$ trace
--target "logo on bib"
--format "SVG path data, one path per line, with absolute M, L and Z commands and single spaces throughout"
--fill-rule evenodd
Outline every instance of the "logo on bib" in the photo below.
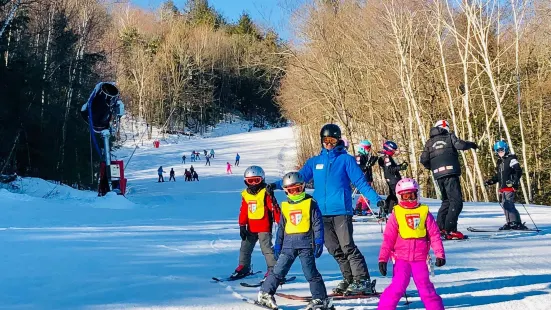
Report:
M 409 228 L 413 229 L 414 230 L 418 228 L 420 224 L 421 221 L 420 214 L 407 214 L 405 215 L 406 219 L 406 222 Z
M 295 211 L 290 211 L 289 215 L 291 223 L 296 226 L 302 221 L 302 210 L 293 210 Z
M 323 164 L 316 164 L 316 165 L 315 169 L 318 170 L 322 170 L 324 166 Z
M 255 201 L 249 201 L 248 204 L 248 208 L 251 213 L 255 213 L 257 209 L 257 202 Z

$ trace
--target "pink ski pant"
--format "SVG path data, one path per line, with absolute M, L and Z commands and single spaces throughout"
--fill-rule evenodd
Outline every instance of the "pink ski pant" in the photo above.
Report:
M 378 307 L 379 310 L 395 310 L 400 300 L 404 295 L 409 284 L 411 276 L 413 275 L 414 282 L 418 290 L 421 299 L 427 310 L 443 310 L 444 308 L 442 299 L 436 292 L 434 285 L 431 282 L 429 278 L 429 271 L 426 261 L 412 261 L 396 260 L 394 265 L 392 283 L 384 291 L 380 298 L 380 301 Z

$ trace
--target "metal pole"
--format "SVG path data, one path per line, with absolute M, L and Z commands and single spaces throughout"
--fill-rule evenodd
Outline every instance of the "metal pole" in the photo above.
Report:
M 110 151 L 110 147 L 109 143 L 110 137 L 110 129 L 106 129 L 101 131 L 101 134 L 103 138 L 104 142 L 104 157 L 106 170 L 105 172 L 105 176 L 108 182 L 109 190 L 110 191 L 112 190 L 111 173 L 110 162 L 111 164 Z

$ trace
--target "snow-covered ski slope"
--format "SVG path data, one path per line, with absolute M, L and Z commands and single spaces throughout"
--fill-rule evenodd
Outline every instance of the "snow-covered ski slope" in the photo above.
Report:
M 256 298 L 257 289 L 241 287 L 238 283 L 210 283 L 211 276 L 228 276 L 236 266 L 240 241 L 237 218 L 243 184 L 242 173 L 249 164 L 263 165 L 269 182 L 294 167 L 295 148 L 291 128 L 281 128 L 192 141 L 182 144 L 162 145 L 158 150 L 145 146 L 137 150 L 126 171 L 129 181 L 128 200 L 115 196 L 96 198 L 93 193 L 78 192 L 35 180 L 25 181 L 19 195 L 0 189 L 2 215 L 0 219 L 0 272 L 1 276 L 0 309 L 258 309 L 253 305 L 242 302 L 241 297 Z M 446 242 L 447 265 L 437 269 L 433 280 L 448 309 L 551 309 L 551 207 L 530 206 L 529 210 L 543 233 L 471 234 L 471 240 Z M 375 223 L 355 223 L 355 239 L 366 258 L 372 277 L 377 279 L 377 290 L 383 290 L 390 281 L 390 277 L 382 278 L 378 272 L 377 261 L 381 239 L 381 227 Z M 499 204 L 467 203 L 461 216 L 460 227 L 465 233 L 468 226 L 497 227 L 504 223 Z M 183 182 L 182 173 L 191 163 L 181 164 L 181 154 L 215 148 L 216 156 L 210 167 L 205 167 L 203 155 L 200 162 L 193 163 L 199 174 L 200 182 Z M 316 261 L 330 291 L 340 279 L 338 266 L 332 257 L 326 252 Z M 280 288 L 281 292 L 304 295 L 309 293 L 298 260 L 290 272 L 297 280 Z M 377 300 L 350 300 L 336 302 L 337 309 L 376 309 Z M 282 309 L 303 309 L 305 304 L 277 297 Z M 408 309 L 423 309 L 412 282 L 409 289 L 411 305 Z M 233 168 L 234 175 L 225 175 L 225 162 L 233 163 L 237 151 L 241 156 L 241 165 Z M 264 260 L 258 247 L 253 254 L 254 270 L 265 270 Z M 161 164 L 166 172 L 166 183 L 157 183 L 156 170 Z M 177 182 L 168 182 L 168 171 L 173 167 L 176 172 Z M 122 149 L 118 157 L 127 161 L 130 150 Z M 438 201 L 427 200 L 433 212 L 437 211 Z M 523 220 L 530 222 L 519 204 Z M 278 198 L 283 200 L 283 193 L 277 192 Z M 245 281 L 256 282 L 259 276 Z

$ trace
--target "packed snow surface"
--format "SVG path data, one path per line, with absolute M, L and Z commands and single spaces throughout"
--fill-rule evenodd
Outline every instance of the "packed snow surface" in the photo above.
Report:
M 241 297 L 256 298 L 258 289 L 241 287 L 238 282 L 211 283 L 211 276 L 228 276 L 237 265 L 238 252 L 240 243 L 237 219 L 243 185 L 242 175 L 247 165 L 262 165 L 270 182 L 295 167 L 295 146 L 291 127 L 271 130 L 247 132 L 243 129 L 237 134 L 185 141 L 176 144 L 164 143 L 157 150 L 148 143 L 138 148 L 127 166 L 126 174 L 129 179 L 128 199 L 114 195 L 98 198 L 93 192 L 83 192 L 37 179 L 23 179 L 11 191 L 0 189 L 2 216 L 0 220 L 0 272 L 2 279 L 0 294 L 0 309 L 258 309 L 254 306 L 241 301 Z M 551 208 L 544 206 L 527 206 L 542 233 L 470 233 L 471 240 L 446 242 L 447 265 L 436 269 L 436 275 L 432 279 L 447 309 L 551 309 Z M 355 240 L 365 257 L 373 278 L 377 279 L 377 289 L 381 292 L 390 282 L 390 277 L 381 277 L 376 265 L 382 236 L 379 223 L 355 223 Z M 466 203 L 458 227 L 465 232 L 468 226 L 495 228 L 503 224 L 504 219 L 499 203 Z M 330 291 L 340 280 L 340 271 L 334 259 L 325 251 L 317 264 Z M 279 288 L 281 292 L 304 295 L 310 294 L 298 260 L 290 271 L 298 280 Z M 335 301 L 336 309 L 377 309 L 377 299 Z M 402 305 L 398 309 L 424 309 L 412 281 L 408 289 L 410 307 Z M 192 163 L 199 174 L 200 182 L 184 182 L 182 174 Z M 282 309 L 302 309 L 306 304 L 280 298 L 276 298 Z M 264 260 L 258 246 L 253 255 L 254 269 L 265 271 Z M 130 144 L 118 151 L 118 158 L 128 162 L 134 147 Z M 213 148 L 216 153 L 211 166 L 206 166 L 202 150 Z M 241 155 L 241 165 L 233 168 L 233 175 L 226 174 L 226 162 L 234 164 L 236 152 Z M 191 150 L 201 152 L 201 160 L 194 163 L 188 162 Z M 163 165 L 166 183 L 157 183 L 157 169 Z M 168 173 L 172 167 L 176 172 L 176 182 L 168 182 Z M 519 209 L 528 226 L 534 226 L 519 203 Z M 439 201 L 426 200 L 435 215 Z M 243 281 L 252 283 L 261 279 L 259 275 Z M 277 192 L 278 200 L 284 200 L 283 192 Z M 181 159 L 183 153 L 188 157 L 184 166 Z

